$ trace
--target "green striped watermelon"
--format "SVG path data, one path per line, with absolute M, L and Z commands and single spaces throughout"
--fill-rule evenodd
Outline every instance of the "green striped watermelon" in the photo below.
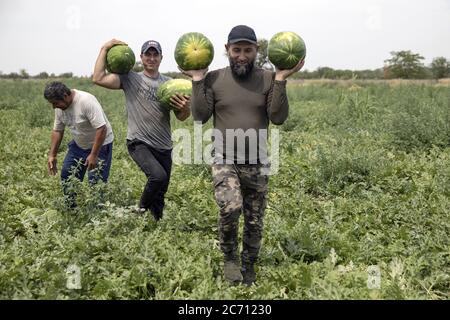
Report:
M 116 45 L 108 50 L 106 58 L 106 67 L 108 72 L 112 73 L 123 74 L 128 73 L 132 69 L 135 64 L 135 56 L 132 50 L 129 46 L 125 45 Z
M 274 65 L 280 69 L 290 69 L 296 66 L 300 60 L 304 58 L 306 54 L 306 49 L 305 44 L 302 38 L 298 35 L 296 33 L 287 31 L 288 32 L 280 32 L 274 35 L 270 40 L 268 46 L 268 55 L 269 59 Z
M 196 32 L 191 32 L 185 34 L 180 37 L 176 45 L 174 56 L 177 63 L 181 69 L 186 70 L 195 70 L 204 69 L 208 67 L 212 61 L 214 56 L 214 48 L 211 42 L 207 37 L 200 33 Z
M 182 79 L 172 79 L 165 82 L 158 88 L 157 93 L 157 97 L 159 101 L 164 107 L 172 109 L 174 108 L 170 104 L 170 98 L 177 93 L 192 96 L 192 82 L 188 80 Z

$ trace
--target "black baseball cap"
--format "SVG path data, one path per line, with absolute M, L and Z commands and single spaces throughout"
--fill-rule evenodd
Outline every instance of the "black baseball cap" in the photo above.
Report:
M 153 48 L 160 54 L 162 54 L 162 51 L 160 43 L 154 40 L 149 40 L 144 43 L 141 48 L 141 54 L 142 54 L 148 51 L 148 49 Z
M 243 41 L 249 42 L 253 44 L 257 44 L 257 40 L 256 35 L 253 29 L 245 25 L 239 25 L 232 28 L 228 36 L 228 44 L 231 44 Z

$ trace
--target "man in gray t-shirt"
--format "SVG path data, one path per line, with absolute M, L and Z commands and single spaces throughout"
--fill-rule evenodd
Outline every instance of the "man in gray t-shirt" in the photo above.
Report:
M 171 131 L 170 124 L 170 110 L 163 106 L 157 101 L 156 92 L 159 86 L 170 78 L 160 74 L 155 78 L 147 77 L 144 72 L 138 73 L 131 71 L 127 74 L 120 75 L 121 88 L 124 90 L 126 100 L 128 124 L 127 133 L 127 140 L 131 141 L 137 139 L 155 148 L 165 150 L 172 149 Z
M 139 211 L 143 212 L 149 210 L 158 221 L 162 217 L 164 205 L 164 196 L 167 191 L 169 183 L 172 163 L 172 146 L 170 122 L 170 111 L 159 103 L 156 97 L 158 86 L 171 78 L 159 74 L 159 67 L 163 57 L 160 44 L 155 40 L 146 41 L 142 46 L 140 55 L 144 71 L 139 73 L 131 71 L 126 74 L 105 73 L 107 52 L 112 46 L 126 43 L 113 39 L 103 45 L 96 62 L 93 77 L 93 82 L 103 87 L 111 89 L 121 89 L 125 92 L 128 128 L 127 129 L 127 145 L 129 154 L 146 175 L 148 180 L 140 200 Z M 170 100 L 176 117 L 182 122 L 190 116 L 190 97 L 176 94 Z

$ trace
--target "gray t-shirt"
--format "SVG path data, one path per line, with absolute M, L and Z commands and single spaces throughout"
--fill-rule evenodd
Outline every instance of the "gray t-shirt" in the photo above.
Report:
M 153 147 L 159 149 L 167 150 L 172 148 L 171 130 L 170 123 L 170 110 L 161 105 L 157 100 L 156 93 L 159 86 L 166 81 L 172 79 L 160 74 L 159 77 L 154 79 L 147 76 L 142 72 L 138 73 L 131 71 L 127 74 L 120 75 L 121 87 L 125 93 L 128 124 L 127 133 L 127 140 L 132 140 L 137 139 L 144 142 Z

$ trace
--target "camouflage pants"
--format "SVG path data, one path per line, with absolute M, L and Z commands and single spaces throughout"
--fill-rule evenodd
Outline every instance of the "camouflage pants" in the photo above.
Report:
M 262 165 L 217 164 L 213 164 L 212 170 L 215 192 L 215 198 L 220 210 L 219 223 L 219 236 L 221 249 L 225 256 L 225 259 L 237 259 L 239 218 L 242 210 L 244 214 L 243 246 L 241 255 L 242 263 L 254 263 L 257 259 L 261 244 L 263 225 L 263 218 L 267 200 L 267 194 L 268 176 L 261 174 Z

